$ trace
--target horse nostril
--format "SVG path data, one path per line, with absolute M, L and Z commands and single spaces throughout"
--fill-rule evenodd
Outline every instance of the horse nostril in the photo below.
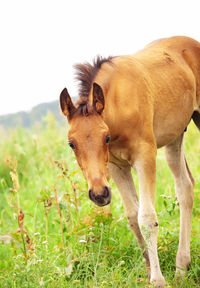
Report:
M 104 190 L 102 195 L 105 199 L 106 198 L 109 196 L 109 189 L 106 185 L 104 188 Z
M 93 200 L 92 197 L 93 192 L 92 189 L 89 189 L 89 194 L 88 192 L 90 200 Z
M 95 198 L 96 201 L 101 202 L 102 200 L 102 196 L 98 195 L 96 195 Z

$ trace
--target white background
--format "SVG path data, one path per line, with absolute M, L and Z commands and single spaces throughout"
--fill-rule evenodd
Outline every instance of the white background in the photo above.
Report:
M 86 61 L 91 61 L 97 54 L 105 56 L 133 53 L 155 39 L 176 35 L 185 35 L 195 38 L 200 41 L 200 2 L 193 0 L 188 1 L 170 0 L 165 1 L 161 0 L 125 0 L 121 1 L 115 0 L 70 0 L 61 1 L 57 0 L 1 0 L 0 5 L 0 114 L 15 112 L 21 110 L 28 110 L 38 103 L 51 101 L 57 99 L 62 89 L 66 86 L 72 96 L 77 96 L 77 85 L 74 79 L 73 64 Z

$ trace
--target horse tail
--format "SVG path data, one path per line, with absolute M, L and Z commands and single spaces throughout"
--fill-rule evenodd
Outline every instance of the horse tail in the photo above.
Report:
M 199 131 L 200 131 L 200 113 L 198 111 L 194 111 L 193 116 L 192 114 L 192 118 Z

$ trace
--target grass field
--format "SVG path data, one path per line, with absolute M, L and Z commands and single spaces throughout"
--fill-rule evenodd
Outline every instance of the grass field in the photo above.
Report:
M 145 267 L 142 254 L 132 233 L 128 226 L 121 200 L 115 185 L 111 181 L 112 191 L 112 204 L 101 209 L 94 205 L 88 198 L 87 185 L 71 151 L 67 144 L 66 127 L 57 127 L 53 117 L 49 114 L 42 125 L 38 125 L 29 130 L 1 131 L 0 152 L 0 287 L 97 287 L 151 287 L 146 278 Z M 183 281 L 174 281 L 175 259 L 178 244 L 179 222 L 179 211 L 177 201 L 175 197 L 173 179 L 165 161 L 163 149 L 158 152 L 157 163 L 157 196 L 156 207 L 160 226 L 158 244 L 158 250 L 162 270 L 169 287 L 200 287 L 200 134 L 192 123 L 189 128 L 185 138 L 185 150 L 189 165 L 196 181 L 192 225 L 191 253 L 192 259 L 191 267 Z M 135 183 L 138 189 L 137 176 L 134 174 Z

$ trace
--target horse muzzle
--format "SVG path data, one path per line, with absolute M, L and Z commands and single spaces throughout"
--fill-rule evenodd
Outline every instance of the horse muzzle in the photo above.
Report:
M 104 185 L 103 191 L 102 189 L 101 193 L 95 194 L 95 193 L 92 188 L 91 190 L 90 188 L 89 192 L 89 196 L 90 200 L 92 200 L 95 204 L 99 206 L 103 206 L 108 205 L 111 201 L 111 191 L 109 187 L 105 186 Z

